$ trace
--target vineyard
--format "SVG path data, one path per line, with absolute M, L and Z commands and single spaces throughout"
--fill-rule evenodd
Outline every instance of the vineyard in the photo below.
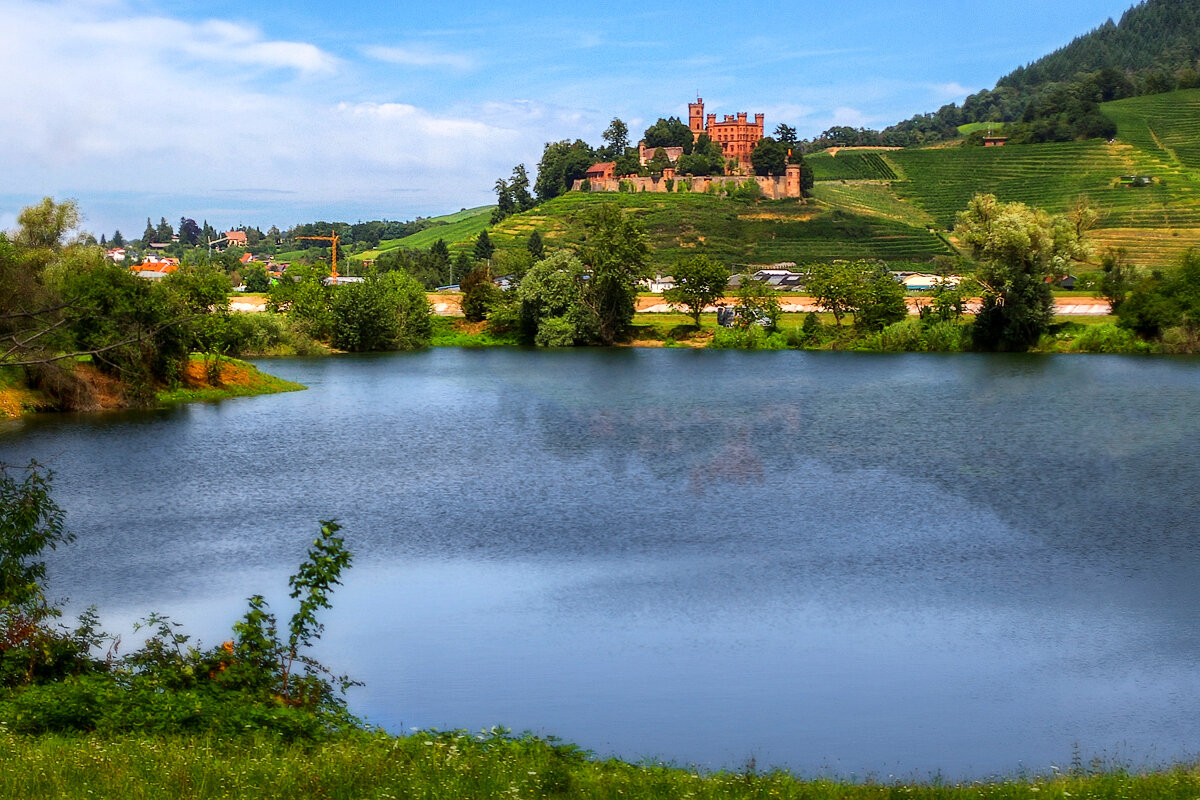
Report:
M 843 152 L 832 155 L 828 152 L 822 152 L 806 158 L 806 162 L 812 173 L 815 181 L 856 180 L 894 180 L 899 177 L 886 157 L 877 152 Z
M 697 194 L 596 194 L 570 193 L 500 222 L 488 235 L 499 248 L 523 247 L 534 229 L 540 232 L 548 248 L 579 245 L 583 240 L 583 220 L 598 203 L 615 202 L 637 217 L 647 232 L 655 268 L 667 271 L 681 257 L 701 252 L 731 265 L 768 264 L 789 261 L 807 263 L 842 258 L 870 258 L 891 261 L 920 261 L 951 252 L 945 242 L 921 226 L 913 225 L 901 218 L 888 218 L 872 213 L 859 213 L 839 207 L 816 207 L 789 201 L 744 202 Z

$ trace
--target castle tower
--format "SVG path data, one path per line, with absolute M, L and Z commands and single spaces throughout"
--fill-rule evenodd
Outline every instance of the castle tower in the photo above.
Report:
M 689 126 L 693 134 L 693 138 L 697 138 L 700 134 L 704 133 L 704 103 L 702 98 L 697 97 L 696 103 L 688 103 L 689 111 Z

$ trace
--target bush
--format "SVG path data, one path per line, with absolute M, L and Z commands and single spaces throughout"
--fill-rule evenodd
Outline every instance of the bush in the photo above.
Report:
M 768 332 L 760 326 L 752 325 L 743 329 L 718 327 L 708 347 L 716 349 L 775 350 L 785 349 L 789 346 L 786 338 L 777 332 Z
M 1146 352 L 1150 349 L 1148 344 L 1138 338 L 1134 332 L 1109 323 L 1093 325 L 1083 325 L 1081 331 L 1070 343 L 1068 349 L 1074 352 L 1103 353 L 1123 353 Z
M 912 318 L 889 324 L 875 337 L 877 345 L 875 349 L 888 352 L 918 352 L 930 349 L 925 336 L 926 330 L 919 319 Z

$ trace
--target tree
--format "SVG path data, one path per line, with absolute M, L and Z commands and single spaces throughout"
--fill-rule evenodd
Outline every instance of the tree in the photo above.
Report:
M 202 231 L 200 227 L 193 219 L 182 217 L 180 221 L 179 232 L 179 238 L 181 243 L 191 245 L 198 244 Z
M 543 241 L 539 232 L 535 229 L 530 235 L 527 244 L 527 250 L 535 261 L 541 260 L 545 257 Z
M 1067 273 L 1072 261 L 1084 258 L 1087 252 L 1084 240 L 1068 217 L 1031 208 L 1021 203 L 1002 203 L 993 195 L 977 194 L 956 218 L 955 233 L 980 265 L 977 276 L 981 289 L 981 307 L 972 326 L 972 340 L 980 349 L 1024 351 L 1037 342 L 1053 320 L 1053 295 L 1048 279 Z
M 437 239 L 429 248 L 429 260 L 430 268 L 437 274 L 437 283 L 453 283 L 453 271 L 451 267 L 451 259 L 448 247 L 443 239 Z
M 486 319 L 489 312 L 498 299 L 499 291 L 493 283 L 491 271 L 488 265 L 484 263 L 470 272 L 461 280 L 460 285 L 462 293 L 462 310 L 465 318 L 471 322 L 478 322 Z
M 774 135 L 775 139 L 789 148 L 794 147 L 797 143 L 797 132 L 795 128 L 782 123 L 775 128 Z
M 768 330 L 775 330 L 782 310 L 781 309 L 777 294 L 765 281 L 744 275 L 738 287 L 734 292 L 735 302 L 734 308 L 736 325 L 743 329 L 756 324 Z
M 520 331 L 525 338 L 540 346 L 569 346 L 588 341 L 591 337 L 589 318 L 583 306 L 582 295 L 586 274 L 585 266 L 577 257 L 564 250 L 555 253 L 533 264 L 521 281 L 516 293 Z
M 807 293 L 815 300 L 818 307 L 834 315 L 836 325 L 840 327 L 844 316 L 856 310 L 859 290 L 859 279 L 858 270 L 845 260 L 828 263 L 811 265 L 805 286 Z
M 785 171 L 787 159 L 787 147 L 771 137 L 765 137 L 756 144 L 751 153 L 751 161 L 756 175 L 765 176 L 772 174 L 781 174 Z
M 543 201 L 551 199 L 570 190 L 574 181 L 585 177 L 588 169 L 595 161 L 595 153 L 587 143 L 577 139 L 573 142 L 565 140 L 545 144 L 542 158 L 539 164 L 534 190 L 539 200 Z
M 691 153 L 686 153 L 679 158 L 676 167 L 679 174 L 700 176 L 719 175 L 724 173 L 724 156 L 720 145 L 709 138 L 707 134 L 702 134 L 697 137 Z
M 713 261 L 705 254 L 684 257 L 674 266 L 673 275 L 677 285 L 664 293 L 664 299 L 674 306 L 687 308 L 687 313 L 691 314 L 695 325 L 700 326 L 700 316 L 704 307 L 723 297 L 731 273 L 724 264 Z
M 635 218 L 625 216 L 617 204 L 603 203 L 590 215 L 586 230 L 586 241 L 580 252 L 580 259 L 592 271 L 580 298 L 591 314 L 600 343 L 610 345 L 625 333 L 633 318 L 639 280 L 648 276 L 649 250 L 644 232 Z
M 482 230 L 477 238 L 473 250 L 473 254 L 476 261 L 486 261 L 491 258 L 495 251 L 495 247 L 491 242 L 486 230 Z
M 147 245 L 153 242 L 157 241 L 156 236 L 156 230 L 148 216 L 145 230 L 142 239 L 143 245 Z
M 333 318 L 332 345 L 338 349 L 357 352 L 418 348 L 427 345 L 431 333 L 430 308 L 422 286 L 403 271 L 392 271 L 360 282 L 336 287 L 331 295 L 330 308 Z
M 664 148 L 660 147 L 655 149 L 651 158 L 647 164 L 648 169 L 653 173 L 660 173 L 665 169 L 671 166 L 670 160 Z
M 170 243 L 174 235 L 174 230 L 170 224 L 166 220 L 163 216 L 155 231 L 154 241 L 160 243 Z
M 525 165 L 520 163 L 514 167 L 509 185 L 510 192 L 517 211 L 527 211 L 535 206 L 536 202 L 530 192 L 530 183 Z
M 111 241 L 112 246 L 116 248 L 123 248 L 126 242 L 119 229 L 114 231 Z
M 661 118 L 644 132 L 643 139 L 644 144 L 647 148 L 670 147 L 682 147 L 689 151 L 693 143 L 694 135 L 690 128 L 676 117 L 672 116 L 666 119 Z
M 629 133 L 627 125 L 620 119 L 614 117 L 607 129 L 603 132 L 602 137 L 606 143 L 604 147 L 597 151 L 597 157 L 606 160 L 615 160 L 624 154 L 629 145 Z
M 1129 262 L 1127 253 L 1123 247 L 1116 249 L 1108 249 L 1101 258 L 1103 273 L 1099 283 L 1098 294 L 1109 302 L 1112 313 L 1119 314 L 1120 307 L 1138 280 L 1139 272 L 1136 267 Z
M 908 312 L 905 287 L 896 280 L 884 265 L 865 262 L 856 262 L 864 266 L 860 274 L 860 289 L 856 299 L 855 326 L 864 331 L 879 331 L 891 324 L 907 318 Z
M 242 272 L 243 283 L 247 292 L 253 292 L 257 293 L 270 291 L 270 279 L 264 266 L 255 262 L 246 265 Z

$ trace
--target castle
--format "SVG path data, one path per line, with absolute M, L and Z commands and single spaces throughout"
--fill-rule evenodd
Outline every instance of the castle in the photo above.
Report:
M 751 153 L 756 144 L 764 137 L 764 114 L 755 113 L 753 122 L 749 122 L 747 112 L 739 112 L 735 115 L 725 115 L 722 121 L 718 122 L 716 113 L 705 116 L 703 99 L 698 97 L 695 103 L 688 103 L 689 113 L 689 127 L 693 134 L 693 141 L 703 133 L 721 146 L 726 160 L 734 160 L 738 162 L 740 171 L 746 174 L 752 174 L 753 170 L 750 158 Z
M 727 175 L 707 177 L 677 176 L 674 168 L 664 169 L 660 175 L 641 177 L 636 175 L 620 176 L 615 174 L 615 162 L 599 162 L 587 170 L 585 178 L 575 181 L 572 189 L 576 191 L 633 191 L 637 192 L 726 191 L 737 187 L 746 180 L 756 181 L 765 198 L 801 198 L 801 167 L 789 163 L 783 176 L 754 176 L 751 154 L 755 146 L 764 137 L 765 115 L 757 112 L 752 123 L 747 112 L 726 115 L 718 122 L 716 114 L 705 114 L 703 98 L 697 97 L 696 102 L 688 104 L 690 128 L 694 142 L 701 135 L 707 135 L 709 139 L 720 146 L 726 163 L 731 167 Z M 639 142 L 640 160 L 644 167 L 653 156 L 654 148 L 647 148 L 644 142 Z M 684 149 L 679 147 L 662 148 L 672 162 L 676 162 Z

